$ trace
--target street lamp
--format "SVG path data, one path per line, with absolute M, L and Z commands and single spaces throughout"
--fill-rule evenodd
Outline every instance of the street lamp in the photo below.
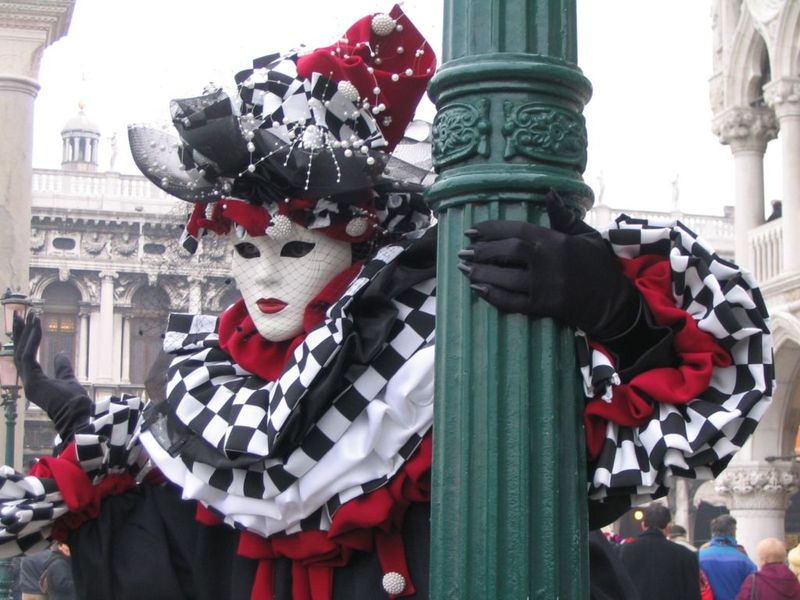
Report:
M 18 375 L 14 361 L 14 346 L 13 339 L 8 343 L 4 344 L 0 350 L 0 403 L 4 412 L 6 427 L 5 465 L 14 466 L 15 434 L 15 429 L 17 418 L 17 402 L 19 395 Z M 27 297 L 20 292 L 12 292 L 9 287 L 0 299 L 0 304 L 3 308 L 3 315 L 6 335 L 11 339 L 13 328 L 13 318 L 15 313 L 25 318 L 27 311 L 31 304 Z M 13 574 L 12 559 L 0 560 L 0 594 L 4 598 L 10 598 L 13 584 Z
M 6 421 L 6 436 L 5 463 L 14 466 L 15 427 L 17 418 L 17 401 L 19 394 L 18 376 L 14 362 L 14 346 L 12 341 L 3 345 L 0 351 L 0 397 Z M 3 308 L 3 315 L 6 335 L 12 338 L 14 314 L 17 314 L 24 319 L 31 303 L 27 296 L 19 291 L 13 292 L 9 287 L 0 299 L 0 304 Z

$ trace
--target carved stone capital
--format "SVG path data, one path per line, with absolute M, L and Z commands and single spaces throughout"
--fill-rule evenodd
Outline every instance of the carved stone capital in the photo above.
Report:
M 764 86 L 764 98 L 768 105 L 773 108 L 779 118 L 786 116 L 800 116 L 800 78 L 789 77 L 785 77 L 780 79 L 773 81 Z
M 716 117 L 713 122 L 712 127 L 713 133 L 718 136 L 722 144 L 730 145 L 734 153 L 745 150 L 765 152 L 768 141 L 776 138 L 778 131 L 778 124 L 775 114 L 771 109 L 762 107 L 735 107 L 727 110 Z
M 797 471 L 790 467 L 740 467 L 738 468 L 729 468 L 716 479 L 715 487 L 717 492 L 724 496 L 731 496 L 731 509 L 773 509 L 784 510 L 788 507 L 789 497 L 798 490 L 798 482 L 800 478 Z
M 0 51 L 0 71 L 32 78 L 37 78 L 42 51 L 65 34 L 71 20 L 75 0 L 49 0 L 45 2 L 38 0 L 14 0 L 0 2 L 0 29 L 5 31 Z

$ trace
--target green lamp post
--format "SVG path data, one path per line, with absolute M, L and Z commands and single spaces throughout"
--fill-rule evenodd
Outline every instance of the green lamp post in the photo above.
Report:
M 430 94 L 438 108 L 433 130 L 433 157 L 439 176 L 427 196 L 439 219 L 436 397 L 432 509 L 431 596 L 433 600 L 539 600 L 588 598 L 586 486 L 580 387 L 574 362 L 573 333 L 554 322 L 501 313 L 472 294 L 467 281 L 456 268 L 458 251 L 467 243 L 464 233 L 473 223 L 488 219 L 516 219 L 549 226 L 543 200 L 547 191 L 553 187 L 580 215 L 592 205 L 592 192 L 580 177 L 585 167 L 587 139 L 582 111 L 591 94 L 590 84 L 577 67 L 575 0 L 445 0 L 443 65 L 430 85 Z
M 5 343 L 0 350 L 0 403 L 3 408 L 6 429 L 5 444 L 5 465 L 15 466 L 15 430 L 17 419 L 17 403 L 19 396 L 18 376 L 14 362 L 14 343 Z M 0 304 L 3 308 L 3 315 L 6 334 L 10 337 L 13 329 L 13 314 L 17 313 L 24 318 L 30 305 L 30 301 L 24 294 L 7 289 L 0 299 Z M 12 598 L 13 575 L 12 559 L 0 560 L 0 598 Z

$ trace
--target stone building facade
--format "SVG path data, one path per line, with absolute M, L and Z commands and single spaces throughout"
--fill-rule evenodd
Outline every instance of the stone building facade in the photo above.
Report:
M 205 237 L 194 256 L 185 251 L 178 243 L 190 206 L 165 194 L 142 177 L 98 170 L 96 140 L 100 139 L 100 131 L 82 111 L 64 127 L 62 169 L 33 169 L 30 241 L 30 298 L 41 317 L 45 333 L 39 357 L 46 371 L 52 369 L 53 356 L 62 351 L 72 358 L 77 378 L 95 397 L 122 393 L 143 394 L 146 375 L 160 348 L 162 332 L 169 312 L 202 312 L 215 315 L 240 297 L 229 272 L 230 254 L 227 240 L 216 236 Z M 52 445 L 51 429 L 40 410 L 28 407 L 24 456 L 26 461 Z

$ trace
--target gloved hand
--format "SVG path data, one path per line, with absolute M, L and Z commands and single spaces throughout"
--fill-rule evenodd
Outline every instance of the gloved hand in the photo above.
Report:
M 77 381 L 70 361 L 64 354 L 57 354 L 54 359 L 55 378 L 48 377 L 43 371 L 36 357 L 42 335 L 41 324 L 39 318 L 30 313 L 25 321 L 15 313 L 12 334 L 14 345 L 14 361 L 27 399 L 43 409 L 54 424 L 58 433 L 64 441 L 69 440 L 78 426 L 88 422 L 92 403 L 83 387 Z
M 633 284 L 625 277 L 610 248 L 598 232 L 578 219 L 563 203 L 556 193 L 552 191 L 547 195 L 547 208 L 552 230 L 525 222 L 495 220 L 479 223 L 465 233 L 472 243 L 458 254 L 462 261 L 457 267 L 470 278 L 472 290 L 502 311 L 528 314 L 535 317 L 551 317 L 582 330 L 600 341 L 613 339 L 630 330 L 638 321 L 642 305 L 640 294 Z

